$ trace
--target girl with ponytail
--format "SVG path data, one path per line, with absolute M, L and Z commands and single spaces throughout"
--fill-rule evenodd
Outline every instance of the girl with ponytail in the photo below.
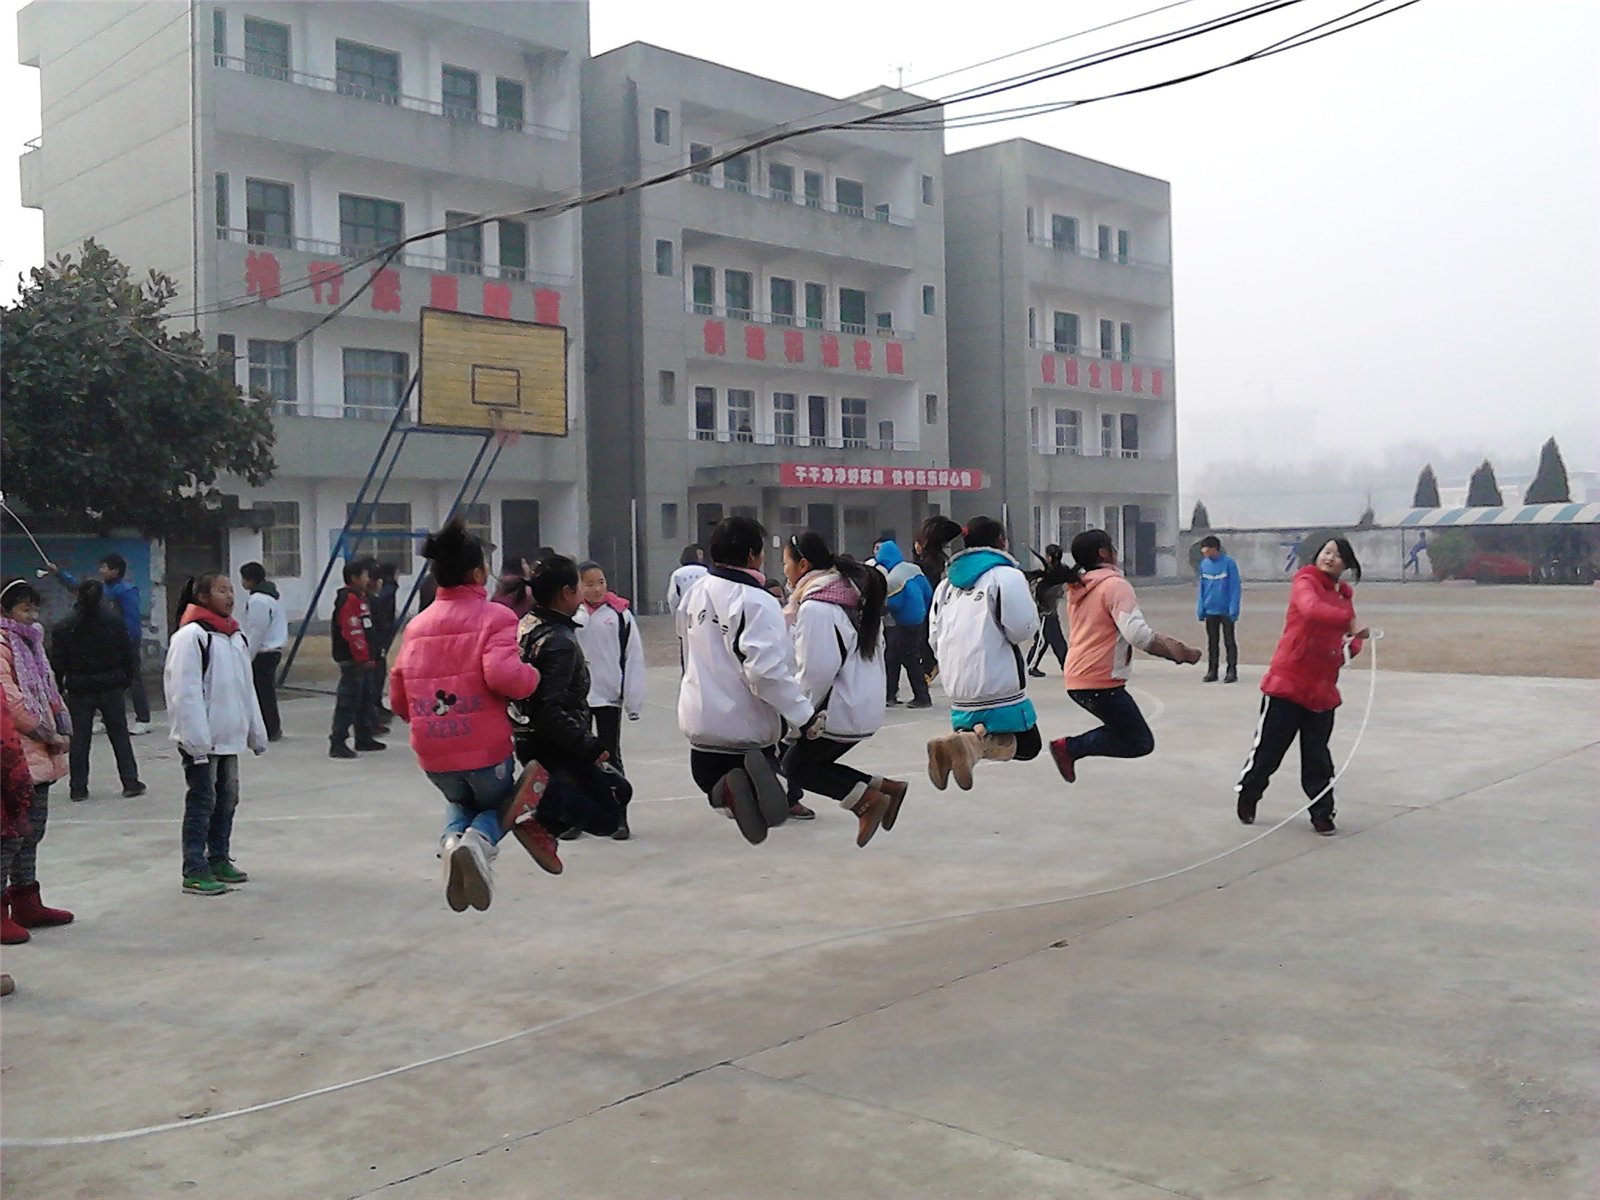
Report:
M 1051 741 L 1050 751 L 1060 774 L 1068 783 L 1075 782 L 1076 761 L 1089 757 L 1137 758 L 1150 754 L 1154 747 L 1154 737 L 1126 686 L 1135 648 L 1186 666 L 1199 661 L 1200 651 L 1155 630 L 1145 621 L 1134 590 L 1119 567 L 1115 546 L 1106 531 L 1095 529 L 1077 534 L 1070 547 L 1071 562 L 1063 563 L 1058 573 L 1066 588 L 1070 628 L 1069 647 L 1064 669 L 1068 697 L 1103 723 L 1084 734 Z
M 882 630 L 887 587 L 882 572 L 831 551 L 820 534 L 810 531 L 789 537 L 784 550 L 784 573 L 793 591 L 784 612 L 793 632 L 800 686 L 818 714 L 816 736 L 797 738 L 784 756 L 783 773 L 792 785 L 827 796 L 858 817 L 857 846 L 865 846 L 878 829 L 892 830 L 907 791 L 906 782 L 864 773 L 838 762 L 854 745 L 871 737 L 882 726 L 885 707 L 886 679 Z

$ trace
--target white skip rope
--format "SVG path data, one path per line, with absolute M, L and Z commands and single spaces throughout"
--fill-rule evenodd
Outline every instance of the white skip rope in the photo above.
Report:
M 847 941 L 954 921 L 1033 910 L 1070 902 L 1102 897 L 1170 880 L 1205 867 L 1243 851 L 1286 826 L 1329 792 L 1348 769 L 1358 750 L 1372 714 L 1377 680 L 1376 643 L 1383 635 L 1377 629 L 1369 633 L 1371 653 L 1366 709 L 1344 763 L 1321 793 L 1271 827 L 1233 847 L 1183 867 L 1125 883 L 1035 901 L 915 918 L 836 934 L 735 959 L 577 1012 L 498 1037 L 392 1068 L 245 1107 L 131 1129 L 76 1136 L 0 1139 L 3 1148 L 42 1148 L 80 1146 L 118 1142 L 245 1117 L 370 1084 L 496 1048 L 594 1017 L 609 1011 L 691 985 L 718 974 L 756 965 L 770 960 Z

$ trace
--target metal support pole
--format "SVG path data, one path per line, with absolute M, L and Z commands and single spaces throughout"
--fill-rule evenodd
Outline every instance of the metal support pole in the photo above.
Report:
M 486 434 L 454 500 L 441 524 L 448 523 L 460 506 L 487 451 L 489 443 L 496 438 L 492 432 Z M 405 601 L 396 613 L 396 628 L 405 623 L 409 610 L 419 591 L 424 572 L 418 571 Z M 498 448 L 478 485 L 478 490 L 474 495 L 474 504 L 500 455 Z
M 347 515 L 308 605 L 292 644 L 281 665 L 277 680 L 279 687 L 284 685 L 309 628 L 312 618 L 350 529 L 351 519 L 348 510 Z M 414 372 L 397 406 L 355 498 L 355 510 L 363 514 L 367 491 L 371 485 L 379 463 L 387 452 L 400 423 L 401 418 L 408 410 L 410 399 L 418 383 L 419 374 Z M 398 448 L 383 478 L 386 484 L 400 453 Z M 370 515 L 366 515 L 366 523 L 370 526 Z

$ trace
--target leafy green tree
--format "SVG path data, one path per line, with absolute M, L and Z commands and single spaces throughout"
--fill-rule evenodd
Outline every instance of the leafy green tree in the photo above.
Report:
M 1437 481 L 1432 465 L 1427 463 L 1419 474 L 1414 493 L 1413 506 L 1419 508 L 1436 508 L 1441 507 Z
M 270 400 L 242 396 L 226 358 L 206 350 L 200 333 L 168 331 L 162 315 L 178 290 L 172 278 L 152 271 L 144 282 L 134 282 L 127 267 L 91 239 L 76 259 L 66 254 L 31 272 L 14 307 L 0 309 L 0 388 L 6 400 L 0 438 L 7 497 L 32 512 L 56 515 L 98 532 L 125 526 L 160 537 L 202 521 L 215 506 L 217 478 L 227 473 L 259 486 L 274 470 Z
M 1468 507 L 1497 507 L 1504 504 L 1492 465 L 1487 458 L 1474 471 L 1469 482 L 1467 501 Z
M 1211 526 L 1209 514 L 1203 501 L 1197 501 L 1194 507 L 1190 524 L 1191 530 L 1209 530 Z
M 1531 504 L 1570 503 L 1570 486 L 1565 466 L 1556 441 L 1552 436 L 1542 447 L 1537 471 L 1524 496 L 1524 503 Z

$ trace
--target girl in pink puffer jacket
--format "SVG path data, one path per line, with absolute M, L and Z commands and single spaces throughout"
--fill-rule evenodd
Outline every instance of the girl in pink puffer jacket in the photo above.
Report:
M 492 891 L 491 861 L 502 835 L 501 814 L 513 796 L 517 780 L 507 702 L 528 697 L 538 686 L 539 672 L 521 659 L 517 642 L 517 617 L 509 607 L 488 600 L 483 546 L 457 519 L 429 537 L 423 550 L 439 586 L 435 602 L 411 621 L 390 676 L 391 704 L 395 715 L 410 724 L 412 746 L 427 777 L 446 797 L 446 817 L 442 843 L 447 900 L 455 911 L 488 907 Z

